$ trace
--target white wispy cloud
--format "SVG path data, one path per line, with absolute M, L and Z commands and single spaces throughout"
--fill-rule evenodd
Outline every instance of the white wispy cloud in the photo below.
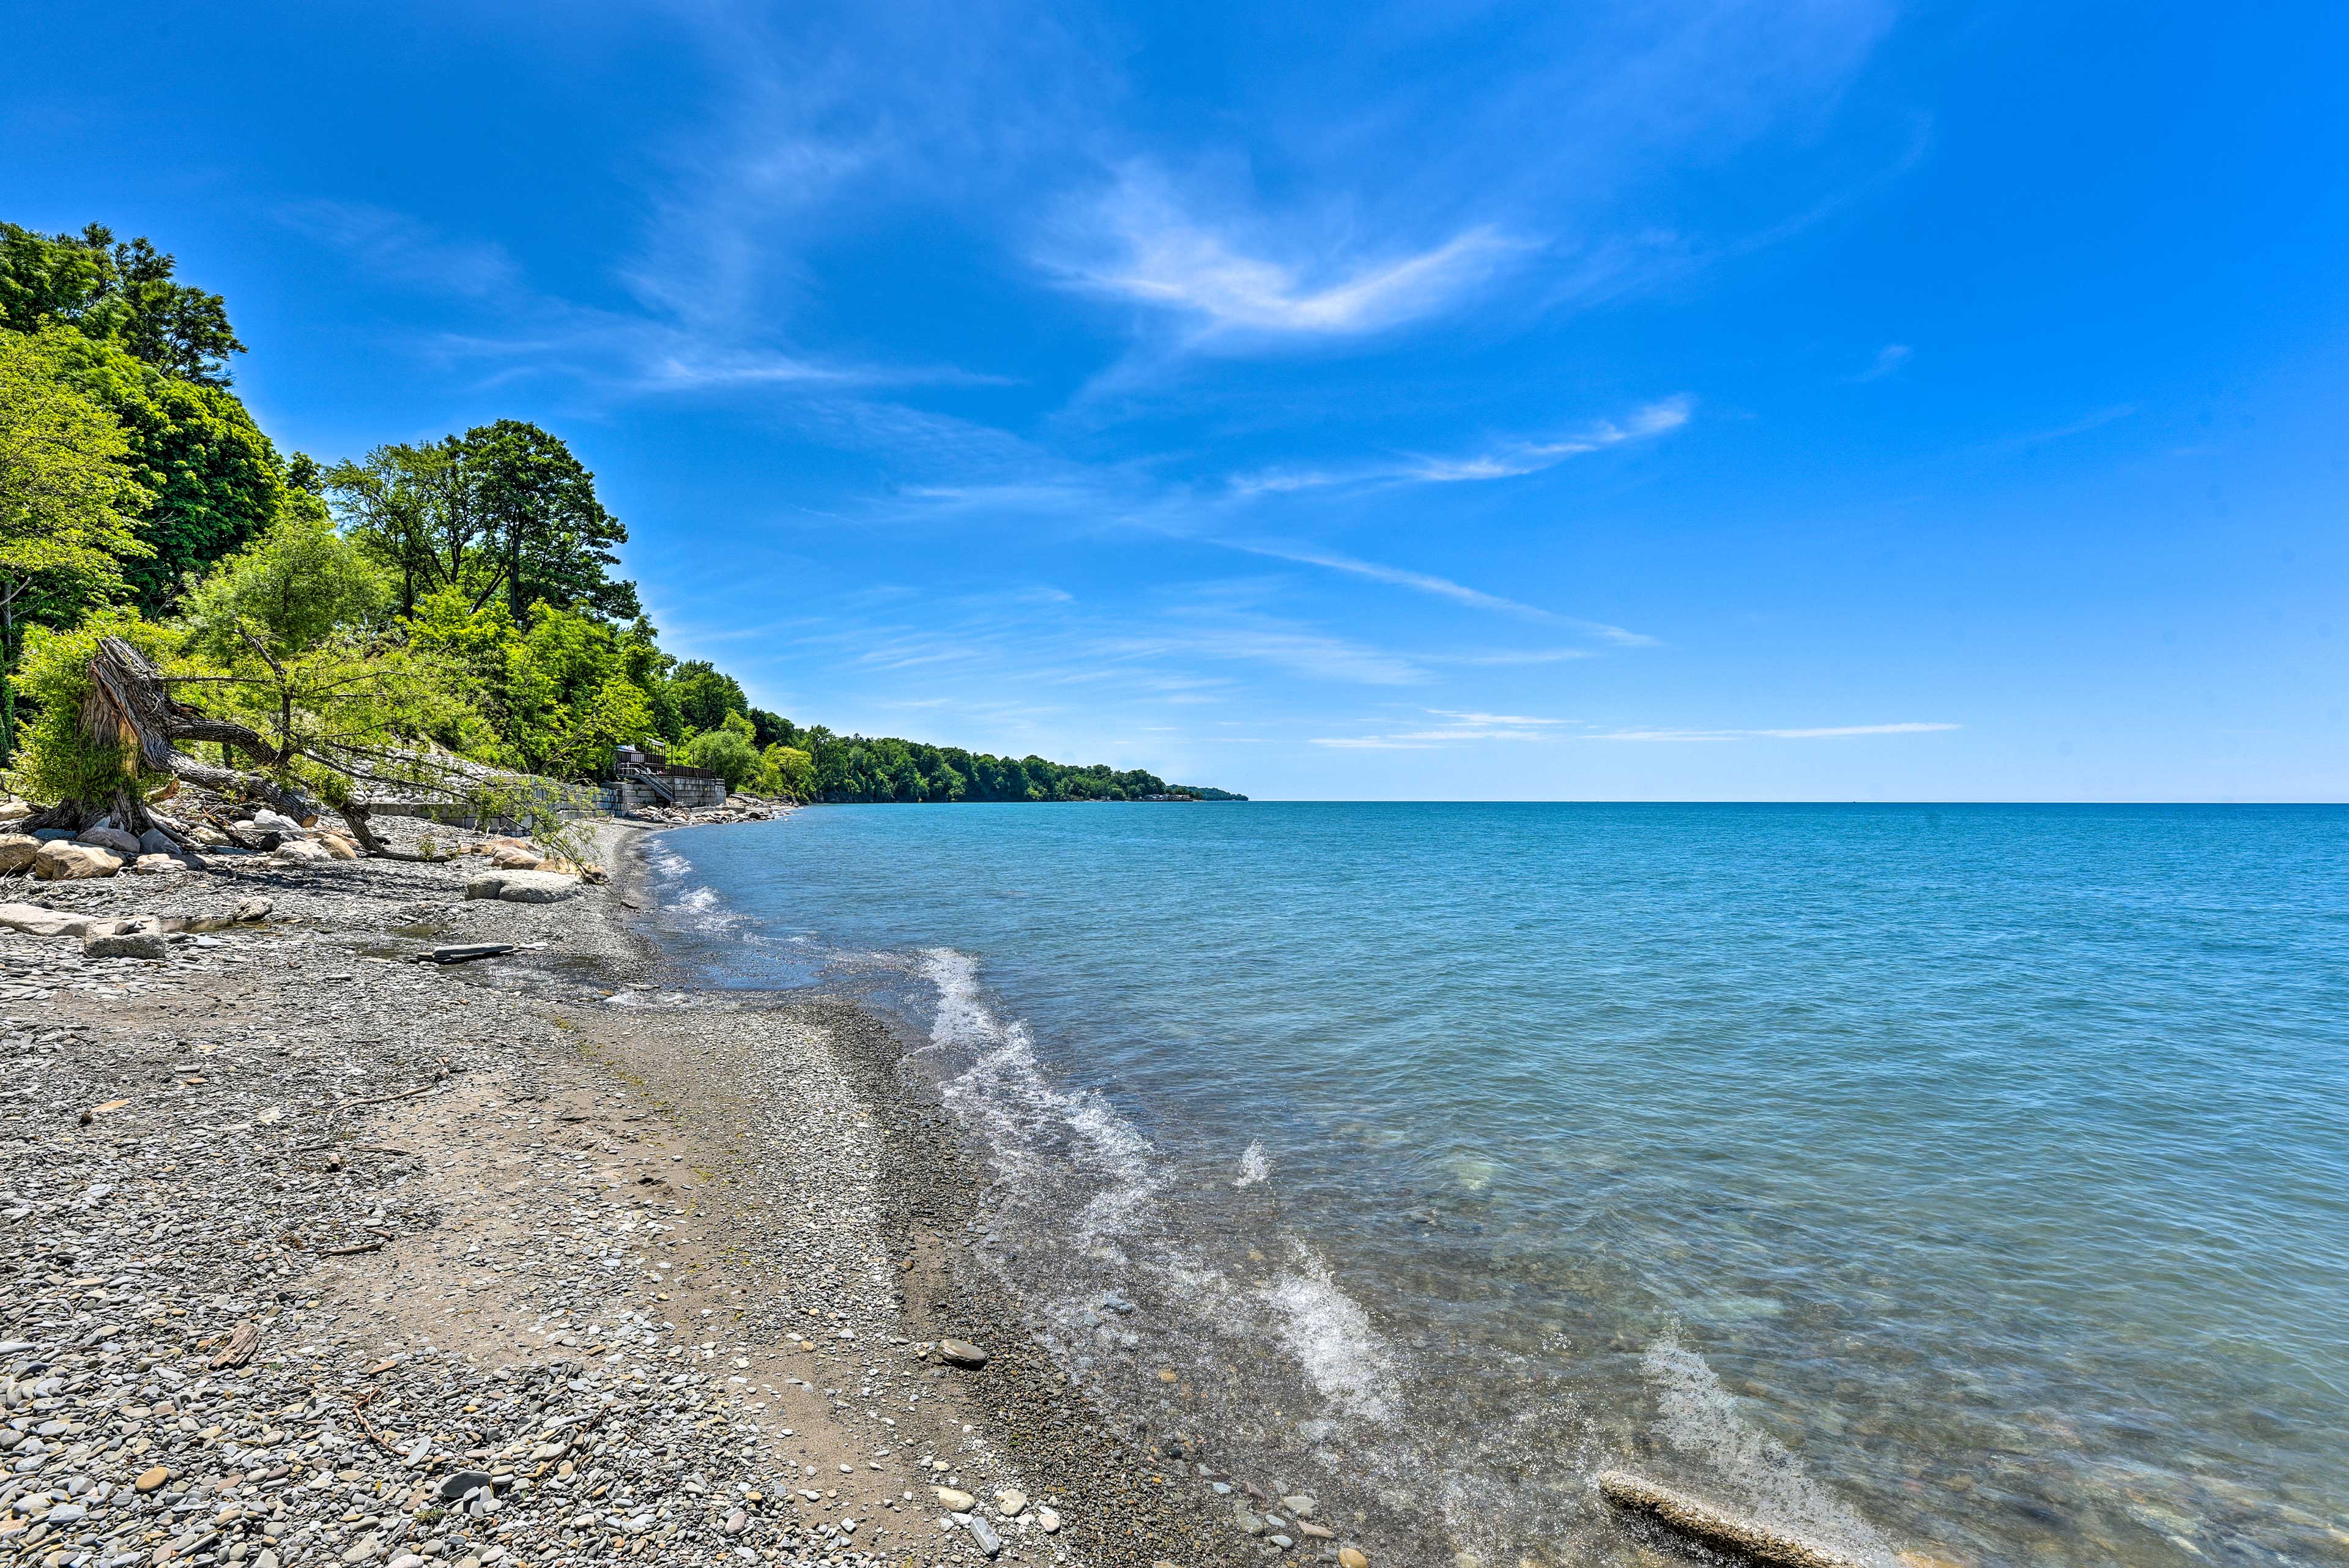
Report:
M 1524 603 L 1479 590 L 1442 576 L 1385 565 L 1309 546 L 1261 541 L 1222 540 L 1227 547 L 1253 555 L 1320 567 L 1421 592 L 1468 606 L 1542 619 L 1555 619 L 1551 613 Z
M 285 204 L 275 212 L 280 222 L 345 256 L 353 266 L 378 281 L 456 300 L 483 317 L 481 330 L 447 329 L 414 339 L 419 352 L 444 363 L 480 367 L 491 385 L 528 376 L 559 376 L 623 397 L 768 388 L 817 392 L 882 387 L 1002 385 L 1006 379 L 942 365 L 887 365 L 832 359 L 758 343 L 759 334 L 735 320 L 704 312 L 670 313 L 653 296 L 641 313 L 584 304 L 533 286 L 523 268 L 500 243 L 448 234 L 412 216 L 364 203 L 320 200 Z
M 1857 384 L 1873 381 L 1893 374 L 1908 362 L 1913 356 L 1912 347 L 1903 344 L 1888 344 L 1881 348 L 1869 366 L 1862 370 L 1846 378 L 1847 381 Z
M 1565 725 L 1574 722 L 1564 719 L 1441 710 L 1428 710 L 1432 715 L 1471 726 L 1520 728 Z
M 2107 407 L 2060 426 L 2006 437 L 1986 443 L 1984 450 L 1999 455 L 2012 455 L 2041 445 L 2078 436 L 2134 415 L 2137 410 L 2133 403 Z
M 474 298 L 510 294 L 522 285 L 522 270 L 502 244 L 446 235 L 411 216 L 367 203 L 321 199 L 285 203 L 275 210 L 277 219 L 286 226 L 346 254 L 376 278 L 405 286 Z
M 1600 421 L 1559 438 L 1504 442 L 1479 452 L 1450 456 L 1419 456 L 1329 468 L 1274 469 L 1235 477 L 1229 482 L 1234 494 L 1244 497 L 1287 493 L 1340 486 L 1409 483 L 1447 483 L 1506 479 L 1543 471 L 1576 456 L 1662 435 L 1685 426 L 1692 416 L 1693 398 L 1681 394 L 1646 405 L 1623 421 Z
M 1796 740 L 1845 738 L 1948 732 L 1962 728 L 1953 722 L 1913 722 L 1878 724 L 1770 729 L 1697 729 L 1635 728 L 1597 732 L 1580 738 L 1602 741 L 1670 742 L 1733 741 L 1745 739 L 1775 739 Z
M 1578 628 L 1611 644 L 1625 647 L 1656 646 L 1658 639 L 1618 626 L 1568 617 L 1473 587 L 1437 575 L 1373 562 L 1316 547 L 1276 542 L 1220 539 L 1214 542 L 1242 552 L 1317 566 L 1420 592 L 1467 606 Z
M 1713 729 L 1636 728 L 1600 730 L 1574 720 L 1430 709 L 1430 716 L 1449 722 L 1437 726 L 1345 736 L 1312 737 L 1309 744 L 1341 749 L 1433 749 L 1444 746 L 1498 742 L 1548 743 L 1573 741 L 1663 742 L 1722 742 L 1746 740 L 1812 740 L 1933 732 L 1957 730 L 1961 726 L 1946 722 L 1916 722 L 1799 728 Z
M 1275 256 L 1270 241 L 1247 234 L 1268 225 L 1237 211 L 1211 218 L 1174 194 L 1168 181 L 1147 163 L 1133 161 L 1121 169 L 1109 190 L 1063 223 L 1060 244 L 1043 265 L 1071 284 L 1173 313 L 1189 321 L 1201 336 L 1333 339 L 1379 333 L 1449 311 L 1484 286 L 1512 260 L 1535 246 L 1490 224 L 1473 224 L 1432 244 L 1366 255 L 1344 252 Z
M 1430 709 L 1427 715 L 1444 722 L 1433 726 L 1366 735 L 1310 737 L 1309 744 L 1337 749 L 1423 750 L 1466 742 L 1551 742 L 1565 738 L 1561 732 L 1578 722 L 1555 718 Z

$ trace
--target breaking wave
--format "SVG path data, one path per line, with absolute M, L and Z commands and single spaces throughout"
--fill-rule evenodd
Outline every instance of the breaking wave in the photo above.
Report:
M 1898 1561 L 1891 1542 L 1806 1473 L 1785 1445 L 1739 1415 L 1735 1402 L 1702 1355 L 1682 1343 L 1675 1330 L 1650 1345 L 1641 1365 L 1658 1397 L 1657 1431 L 1677 1450 L 1702 1464 L 1761 1522 L 1796 1535 L 1830 1543 L 1865 1560 L 1890 1564 Z
M 1335 1283 L 1326 1262 L 1300 1242 L 1292 1242 L 1293 1267 L 1258 1296 L 1274 1312 L 1278 1339 L 1297 1361 L 1314 1390 L 1343 1412 L 1366 1421 L 1387 1422 L 1394 1417 L 1400 1397 L 1393 1355 L 1375 1330 L 1363 1308 Z

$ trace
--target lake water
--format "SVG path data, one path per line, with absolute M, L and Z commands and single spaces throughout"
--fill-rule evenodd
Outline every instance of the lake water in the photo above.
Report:
M 904 1020 L 947 1103 L 1007 1177 L 978 1241 L 1081 1380 L 1162 1432 L 1196 1433 L 1211 1460 L 1315 1492 L 1382 1538 L 1496 1565 L 1627 1558 L 1589 1478 L 1617 1465 L 1672 1480 L 1869 1558 L 2165 1566 L 2349 1561 L 2349 809 L 2193 807 L 1257 805 L 815 808 L 780 823 L 667 835 L 657 863 L 677 950 L 721 984 L 853 986 Z

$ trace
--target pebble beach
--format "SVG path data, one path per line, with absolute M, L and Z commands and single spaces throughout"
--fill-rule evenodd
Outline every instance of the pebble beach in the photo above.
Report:
M 550 895 L 482 896 L 480 855 L 422 861 L 220 851 L 190 875 L 0 883 L 0 898 L 38 908 L 0 936 L 0 1558 L 71 1568 L 138 1563 L 554 1568 L 579 1562 L 1202 1564 L 1263 1556 L 1364 1566 L 1368 1560 L 1308 1495 L 1200 1462 L 1201 1437 L 1129 1425 L 1079 1398 L 965 1245 L 988 1180 L 929 1096 L 901 1073 L 889 1027 L 842 997 L 686 988 L 634 926 L 642 826 L 598 823 L 583 851 L 611 870 Z M 481 836 L 399 821 L 378 825 L 396 848 L 479 849 Z M 112 956 L 87 925 L 136 916 L 150 956 Z M 429 962 L 436 949 L 503 949 L 471 961 Z

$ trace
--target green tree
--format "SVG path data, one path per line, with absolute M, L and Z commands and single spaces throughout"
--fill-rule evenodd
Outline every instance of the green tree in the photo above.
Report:
M 151 618 L 172 607 L 187 579 L 256 537 L 278 516 L 287 489 L 274 447 L 233 393 L 162 373 L 109 343 L 67 339 L 60 350 L 61 362 L 85 390 L 116 415 L 129 441 L 134 474 L 150 495 L 137 523 L 148 550 L 125 571 L 143 609 Z
M 379 446 L 360 462 L 336 463 L 324 474 L 325 488 L 344 527 L 399 579 L 402 613 L 412 613 L 423 597 L 447 588 L 460 591 L 475 610 L 501 598 L 512 621 L 526 625 L 539 602 L 622 621 L 642 616 L 634 584 L 610 576 L 626 530 L 599 504 L 590 474 L 560 439 L 532 424 L 502 420 L 435 442 Z
M 125 743 L 94 745 L 80 722 L 83 701 L 90 684 L 88 667 L 103 636 L 119 635 L 158 660 L 174 645 L 169 630 L 144 623 L 129 611 L 107 607 L 67 630 L 36 625 L 26 630 L 21 679 L 34 708 L 8 775 L 10 788 L 36 802 L 108 802 L 122 791 L 141 789 L 160 780 L 145 774 L 136 749 Z
M 256 638 L 278 655 L 304 652 L 336 636 L 366 636 L 382 630 L 393 593 L 387 573 L 336 529 L 316 499 L 296 491 L 283 515 L 260 540 L 228 558 L 189 593 L 183 615 L 192 651 L 219 659 L 229 660 L 248 638 Z
M 735 679 L 718 671 L 709 660 L 688 660 L 677 666 L 669 683 L 683 724 L 694 732 L 719 729 L 729 714 L 746 714 L 750 705 L 742 688 Z
M 45 235 L 13 223 L 0 223 L 0 327 L 30 333 L 46 319 L 71 327 L 88 339 L 112 344 L 165 374 L 211 388 L 228 385 L 227 356 L 245 351 L 233 332 L 222 297 L 174 281 L 175 257 L 157 251 L 145 237 L 119 243 L 106 225 L 91 223 L 78 234 Z
M 491 738 L 483 761 L 566 779 L 609 777 L 615 746 L 645 740 L 654 722 L 652 699 L 631 676 L 632 662 L 645 653 L 633 629 L 620 633 L 594 617 L 539 603 L 527 629 L 516 624 L 502 599 L 473 610 L 460 590 L 446 587 L 424 597 L 407 622 L 410 641 L 421 654 L 445 660 L 458 674 L 462 692 L 486 722 Z
M 761 793 L 803 802 L 816 798 L 816 778 L 812 758 L 807 751 L 777 742 L 763 749 L 759 784 Z
M 15 685 L 21 613 L 37 602 L 67 612 L 102 602 L 124 589 L 120 561 L 146 551 L 130 521 L 148 498 L 129 467 L 129 445 L 118 421 L 65 374 L 56 328 L 36 335 L 0 331 L 0 765 L 6 765 L 15 752 Z
M 588 610 L 607 618 L 625 621 L 641 614 L 634 584 L 609 576 L 618 561 L 614 550 L 627 538 L 626 528 L 599 503 L 591 474 L 561 439 L 529 422 L 503 420 L 465 433 L 464 461 L 471 472 L 494 565 L 482 593 L 502 589 L 514 619 L 526 620 L 529 607 L 540 602 Z
M 731 728 L 721 728 L 699 734 L 686 747 L 688 763 L 717 774 L 724 780 L 730 792 L 739 791 L 759 773 L 762 760 L 750 740 L 740 731 Z

